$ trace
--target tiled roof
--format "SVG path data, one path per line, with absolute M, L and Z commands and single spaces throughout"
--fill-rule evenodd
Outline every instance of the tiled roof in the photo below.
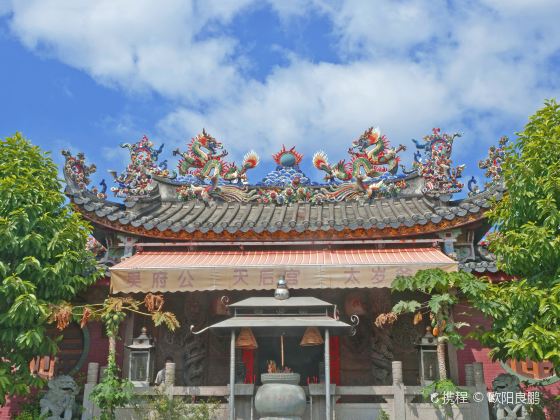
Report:
M 489 261 L 480 260 L 476 261 L 472 261 L 459 263 L 459 270 L 464 271 L 471 273 L 473 272 L 478 273 L 484 273 L 488 272 L 491 273 L 495 273 L 499 271 L 496 265 L 495 261 Z
M 459 266 L 460 270 L 465 271 L 471 273 L 497 273 L 499 270 L 496 263 L 496 256 L 488 249 L 488 245 L 485 243 L 479 243 L 475 248 L 475 253 L 474 258 L 467 260 L 463 261 L 459 261 Z
M 501 191 L 489 190 L 459 201 L 443 202 L 437 199 L 421 195 L 380 199 L 369 201 L 328 202 L 319 204 L 305 203 L 297 203 L 280 205 L 272 203 L 206 202 L 197 199 L 185 201 L 163 199 L 159 196 L 154 196 L 150 199 L 124 204 L 113 202 L 99 198 L 87 190 L 75 188 L 70 183 L 66 191 L 72 201 L 87 216 L 94 216 L 97 221 L 104 219 L 111 223 L 115 222 L 124 227 L 143 228 L 148 231 L 194 232 L 199 231 L 203 233 L 212 231 L 218 234 L 225 232 L 232 233 L 254 231 L 255 233 L 266 232 L 340 231 L 345 230 L 365 229 L 381 230 L 387 228 L 412 227 L 416 225 L 437 224 L 446 220 L 459 222 L 463 218 L 479 214 L 481 219 L 485 210 L 490 207 L 490 198 L 501 196 Z
M 273 156 L 278 166 L 262 183 L 250 185 L 244 172 L 258 165 L 259 157 L 253 151 L 247 154 L 241 167 L 221 160 L 227 152 L 218 152 L 222 144 L 205 132 L 193 139 L 187 152 L 173 152 L 182 156 L 177 166 L 182 179 L 157 160 L 163 146 L 158 149 L 144 136 L 138 143 L 121 145 L 130 149 L 131 161 L 122 174 L 112 173 L 116 185 L 110 189 L 123 203 L 107 200 L 107 185 L 101 181 L 102 189 L 89 188 L 90 176 L 96 170 L 95 165 L 87 165 L 84 154 L 71 155 L 67 150 L 63 152 L 66 159 L 64 173 L 67 183 L 66 193 L 79 211 L 95 224 L 145 237 L 172 238 L 180 240 L 232 240 L 236 235 L 247 233 L 251 240 L 287 238 L 291 235 L 301 239 L 400 237 L 437 232 L 481 220 L 494 199 L 499 199 L 504 191 L 497 179 L 484 192 L 478 192 L 473 180 L 469 181 L 469 198 L 451 201 L 452 194 L 459 192 L 463 185 L 459 181 L 465 165 L 450 168 L 453 141 L 459 135 L 448 135 L 436 129 L 421 142 L 415 142 L 418 149 L 424 151 L 424 157 L 415 155 L 414 169 L 398 174 L 398 153 L 404 146 L 392 150 L 378 130 L 371 128 L 348 149 L 352 161 L 329 165 L 325 152 L 317 152 L 313 158 L 314 167 L 326 173 L 324 184 L 313 183 L 298 169 L 302 156 L 293 148 L 284 148 Z

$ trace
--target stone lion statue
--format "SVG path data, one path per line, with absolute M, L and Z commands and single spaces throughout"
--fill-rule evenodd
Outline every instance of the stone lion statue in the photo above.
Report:
M 504 373 L 497 376 L 492 382 L 492 389 L 496 397 L 494 402 L 493 400 L 493 411 L 494 415 L 497 420 L 523 419 L 527 418 L 523 414 L 523 408 L 522 404 L 508 403 L 506 400 L 506 395 L 509 394 L 513 397 L 517 393 L 521 391 L 519 378 L 514 375 Z
M 67 420 L 72 420 L 72 412 L 75 401 L 75 397 L 79 390 L 78 386 L 71 376 L 66 375 L 62 375 L 54 378 L 48 382 L 48 390 L 44 397 L 40 400 L 41 416 L 45 416 L 46 420 L 58 420 L 62 419 Z M 50 412 L 50 416 L 46 417 Z

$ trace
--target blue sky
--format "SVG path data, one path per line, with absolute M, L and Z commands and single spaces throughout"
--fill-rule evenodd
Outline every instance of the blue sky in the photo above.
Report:
M 255 182 L 274 167 L 270 156 L 283 145 L 294 146 L 304 154 L 304 167 L 309 176 L 319 181 L 322 174 L 310 167 L 313 152 L 324 149 L 333 161 L 344 158 L 350 142 L 370 126 L 379 126 L 395 146 L 401 143 L 410 146 L 403 159 L 410 162 L 413 149 L 410 139 L 423 137 L 434 127 L 463 133 L 454 153 L 455 163 L 467 163 L 465 182 L 471 174 L 480 175 L 475 163 L 485 155 L 487 148 L 503 134 L 513 136 L 545 99 L 560 96 L 560 2 L 556 0 L 405 1 L 301 0 L 256 1 L 250 0 L 225 1 L 69 0 L 0 0 L 0 137 L 19 131 L 55 156 L 58 162 L 61 148 L 85 152 L 88 160 L 98 165 L 95 181 L 108 178 L 107 169 L 124 170 L 127 156 L 118 144 L 139 140 L 145 133 L 155 144 L 166 143 L 164 155 L 174 164 L 170 150 L 185 147 L 186 141 L 204 128 L 224 143 L 232 159 L 239 161 L 248 150 L 255 149 L 263 159 L 259 168 L 248 175 Z

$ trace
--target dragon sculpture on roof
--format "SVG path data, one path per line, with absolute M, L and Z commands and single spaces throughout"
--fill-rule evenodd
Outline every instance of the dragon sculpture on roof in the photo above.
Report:
M 478 164 L 479 168 L 485 170 L 485 177 L 490 179 L 485 183 L 485 188 L 487 189 L 493 186 L 503 187 L 503 171 L 502 166 L 505 159 L 505 150 L 509 141 L 508 136 L 502 136 L 499 140 L 497 146 L 493 145 L 488 149 L 487 157 L 479 161 Z M 467 186 L 469 191 L 468 195 L 472 196 L 480 192 L 480 188 L 474 176 L 468 181 Z
M 215 175 L 210 178 L 210 185 L 203 184 L 201 185 L 188 184 L 179 186 L 176 190 L 179 198 L 186 200 L 195 199 L 199 199 L 206 202 L 212 202 L 216 199 L 228 202 L 248 202 L 257 200 L 258 198 L 256 189 L 250 190 L 245 187 L 240 187 L 232 185 L 218 185 L 218 176 Z
M 462 176 L 465 165 L 461 165 L 454 168 L 451 167 L 452 162 L 451 157 L 454 140 L 462 135 L 458 133 L 450 134 L 444 133 L 438 128 L 434 128 L 431 134 L 423 137 L 424 143 L 414 139 L 413 140 L 418 150 L 414 157 L 413 170 L 410 172 L 416 172 L 423 177 L 425 182 L 422 192 L 430 196 L 441 196 L 460 192 L 464 185 L 457 180 Z M 424 161 L 422 159 L 420 151 L 424 151 Z
M 284 146 L 272 156 L 278 167 L 255 185 L 248 185 L 246 172 L 259 164 L 259 156 L 253 150 L 246 154 L 240 166 L 224 159 L 228 154 L 222 143 L 204 130 L 188 142 L 186 151 L 175 150 L 172 155 L 179 156 L 178 173 L 184 177 L 176 180 L 176 173 L 167 169 L 167 161 L 157 163 L 164 146 L 157 147 L 145 136 L 136 143 L 127 143 L 120 145 L 130 151 L 130 162 L 119 176 L 116 171 L 110 171 L 118 185 L 110 189 L 116 196 L 132 200 L 140 200 L 144 197 L 153 197 L 172 188 L 178 198 L 186 200 L 197 199 L 207 202 L 213 201 L 271 203 L 279 204 L 337 202 L 356 200 L 362 201 L 385 197 L 394 197 L 410 187 L 404 174 L 397 174 L 400 159 L 398 155 L 406 147 L 402 145 L 392 149 L 387 138 L 376 128 L 371 127 L 352 143 L 347 150 L 350 156 L 349 161 L 341 160 L 332 166 L 329 162 L 327 156 L 323 151 L 315 153 L 312 160 L 314 166 L 325 173 L 326 183 L 312 182 L 299 167 L 304 156 L 294 147 L 288 148 Z M 458 134 L 449 135 L 436 128 L 430 135 L 424 137 L 424 143 L 413 140 L 418 150 L 414 155 L 415 161 L 412 171 L 402 171 L 406 174 L 417 174 L 423 178 L 423 193 L 441 198 L 461 190 L 463 185 L 458 181 L 465 165 L 451 168 L 451 155 L 453 143 Z M 95 188 L 88 189 L 91 174 L 95 172 L 95 165 L 85 165 L 84 154 L 73 156 L 64 150 L 66 160 L 64 170 L 67 179 L 72 181 L 73 190 L 81 190 L 96 194 L 104 200 L 107 186 L 103 180 L 100 184 L 103 190 Z M 495 182 L 500 178 L 504 147 L 507 140 L 501 139 L 499 148 L 490 149 L 488 158 L 480 165 Z M 470 181 L 470 189 L 474 188 L 475 181 Z M 174 179 L 173 183 L 160 178 Z
M 491 180 L 485 184 L 487 188 L 491 185 L 501 183 L 502 181 L 502 166 L 505 159 L 505 149 L 509 140 L 507 136 L 503 136 L 499 139 L 498 146 L 491 146 L 488 150 L 488 156 L 479 162 L 478 165 L 480 169 L 485 169 L 485 176 Z
M 99 198 L 102 199 L 106 198 L 106 192 L 107 186 L 104 179 L 98 184 L 103 188 L 100 190 L 96 187 L 89 189 L 90 180 L 90 176 L 95 173 L 97 169 L 95 164 L 87 165 L 85 155 L 84 153 L 80 152 L 74 157 L 69 150 L 62 150 L 61 153 L 65 158 L 65 162 L 63 170 L 67 178 L 74 183 L 79 190 L 88 191 L 94 194 Z
M 313 157 L 313 165 L 318 169 L 326 172 L 325 180 L 331 183 L 329 187 L 321 189 L 322 199 L 329 201 L 337 201 L 361 199 L 369 200 L 375 197 L 386 196 L 393 196 L 406 187 L 405 180 L 393 180 L 393 182 L 386 182 L 387 178 L 395 176 L 398 170 L 400 159 L 397 154 L 407 148 L 402 144 L 395 148 L 391 148 L 389 141 L 386 136 L 381 134 L 379 128 L 369 127 L 358 139 L 354 140 L 348 151 L 351 157 L 350 161 L 341 160 L 335 164 L 330 165 L 326 153 L 322 151 L 317 152 Z M 344 182 L 341 184 L 333 183 L 336 179 Z
M 250 191 L 246 188 L 235 185 L 220 185 L 220 181 L 225 181 L 231 184 L 247 184 L 247 171 L 256 167 L 259 162 L 259 157 L 253 150 L 246 154 L 240 167 L 233 163 L 227 162 L 222 159 L 229 154 L 223 148 L 223 144 L 210 135 L 203 129 L 202 133 L 191 139 L 186 152 L 176 149 L 172 154 L 181 156 L 178 165 L 179 175 L 188 175 L 196 177 L 200 182 L 183 185 L 177 188 L 177 193 L 180 198 L 185 199 L 199 198 L 204 201 L 209 202 L 218 199 L 225 201 L 234 201 L 245 202 L 252 201 L 257 199 L 255 190 Z
M 386 174 L 395 175 L 398 170 L 400 158 L 396 155 L 401 151 L 406 150 L 405 145 L 400 145 L 396 148 L 391 148 L 388 140 L 386 136 L 381 134 L 379 128 L 370 127 L 357 139 L 352 142 L 352 146 L 348 149 L 348 153 L 352 156 L 349 162 L 342 160 L 330 166 L 326 153 L 322 151 L 317 152 L 313 157 L 313 164 L 318 169 L 326 172 L 325 180 L 330 181 L 337 179 L 344 181 L 357 180 L 360 175 L 363 181 L 380 177 Z
M 321 190 L 324 196 L 324 201 L 332 201 L 339 202 L 347 200 L 369 200 L 378 197 L 391 197 L 396 195 L 407 186 L 405 180 L 399 180 L 391 183 L 387 183 L 383 180 L 375 182 L 366 183 L 364 175 L 358 174 L 355 183 L 346 183 L 336 186 L 330 186 L 330 188 L 322 188 Z
M 247 183 L 247 170 L 255 168 L 259 162 L 259 157 L 253 150 L 245 155 L 241 167 L 239 167 L 234 163 L 226 162 L 222 159 L 229 154 L 223 148 L 223 144 L 210 135 L 203 129 L 202 133 L 191 139 L 186 152 L 182 152 L 178 149 L 172 152 L 174 156 L 179 155 L 181 158 L 178 164 L 178 170 L 180 175 L 194 175 L 202 181 L 216 179 L 220 179 L 234 183 Z
M 123 143 L 120 147 L 129 149 L 130 155 L 130 162 L 124 172 L 119 175 L 114 171 L 109 171 L 113 177 L 118 186 L 110 188 L 115 196 L 130 198 L 145 196 L 150 192 L 152 183 L 152 176 L 157 176 L 167 178 L 171 178 L 176 175 L 167 169 L 167 161 L 163 161 L 160 165 L 157 164 L 158 158 L 163 149 L 163 144 L 156 150 L 153 143 L 144 135 L 143 138 L 135 143 Z

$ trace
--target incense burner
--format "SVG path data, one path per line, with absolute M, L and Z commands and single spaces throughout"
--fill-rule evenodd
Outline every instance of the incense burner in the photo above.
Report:
M 263 384 L 258 390 L 255 397 L 255 407 L 260 416 L 260 420 L 301 420 L 306 408 L 306 397 L 304 389 L 299 385 L 300 377 L 299 373 L 267 373 L 261 375 L 261 381 Z

